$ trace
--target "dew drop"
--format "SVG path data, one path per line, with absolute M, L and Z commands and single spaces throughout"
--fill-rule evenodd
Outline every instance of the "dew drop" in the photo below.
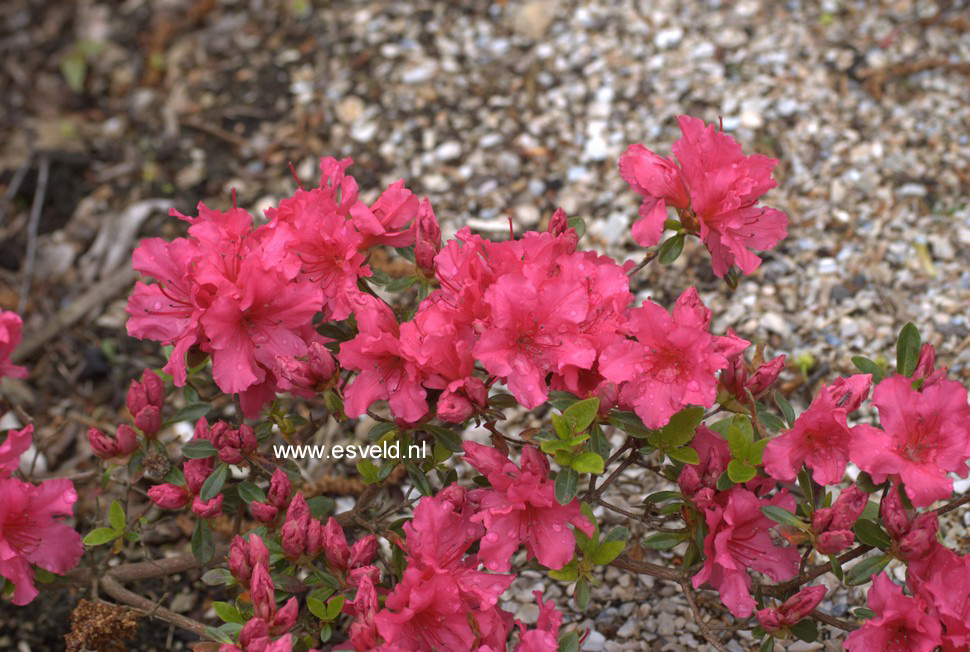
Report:
M 557 523 L 554 523 L 551 527 L 554 532 L 562 532 L 563 529 L 561 525 Z
M 490 532 L 483 538 L 488 542 L 493 543 L 497 542 L 499 537 L 496 533 L 492 532 Z
M 159 311 L 162 307 L 162 303 L 160 301 L 156 301 L 151 308 L 155 311 Z

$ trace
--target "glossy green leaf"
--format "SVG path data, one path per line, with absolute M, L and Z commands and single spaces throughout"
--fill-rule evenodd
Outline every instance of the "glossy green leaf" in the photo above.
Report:
M 92 546 L 101 545 L 112 541 L 120 536 L 119 532 L 111 528 L 105 527 L 101 527 L 93 530 L 84 537 L 83 542 L 85 545 Z
M 109 521 L 112 528 L 117 532 L 121 532 L 125 530 L 126 526 L 126 518 L 124 510 L 119 501 L 114 500 L 109 509 Z
M 217 615 L 223 622 L 245 624 L 246 620 L 235 606 L 226 602 L 214 601 L 212 605 Z
M 897 358 L 896 371 L 910 378 L 915 371 L 919 358 L 921 343 L 920 335 L 915 325 L 910 322 L 905 325 L 901 330 L 897 340 L 896 350 Z
M 671 236 L 661 244 L 658 253 L 658 261 L 663 265 L 668 265 L 674 262 L 681 254 L 684 248 L 686 235 L 682 233 Z
M 684 446 L 678 448 L 668 449 L 664 451 L 671 459 L 680 461 L 689 464 L 695 465 L 699 464 L 699 456 L 696 450 L 690 447 Z
M 570 466 L 576 471 L 580 473 L 586 473 L 601 474 L 604 470 L 604 460 L 598 454 L 591 452 L 585 452 L 576 456 L 572 461 Z
M 730 480 L 735 483 L 744 483 L 754 478 L 757 473 L 756 469 L 747 463 L 732 458 L 728 464 L 727 469 L 727 474 Z
M 658 550 L 666 550 L 675 547 L 687 539 L 687 533 L 661 532 L 657 532 L 644 538 L 642 543 L 645 547 Z
M 892 544 L 890 537 L 876 522 L 866 519 L 859 519 L 853 528 L 856 538 L 861 542 L 872 547 L 885 550 L 890 548 Z
M 568 504 L 575 498 L 578 488 L 578 474 L 573 468 L 565 468 L 560 470 L 555 479 L 554 490 L 557 501 L 562 505 Z
M 845 585 L 850 586 L 860 585 L 869 581 L 872 576 L 881 572 L 888 564 L 891 559 L 890 555 L 883 554 L 867 558 L 860 561 L 851 567 L 845 574 Z
M 563 417 L 571 427 L 571 434 L 577 434 L 585 431 L 597 416 L 600 401 L 598 397 L 594 397 L 579 401 L 568 407 L 563 413 Z
M 228 465 L 224 463 L 219 463 L 203 484 L 198 497 L 204 502 L 211 500 L 217 496 L 221 491 L 228 476 L 229 469 Z
M 783 508 L 775 506 L 766 506 L 761 508 L 762 513 L 770 519 L 778 523 L 791 526 L 802 529 L 806 528 L 806 524 L 802 521 L 793 513 Z

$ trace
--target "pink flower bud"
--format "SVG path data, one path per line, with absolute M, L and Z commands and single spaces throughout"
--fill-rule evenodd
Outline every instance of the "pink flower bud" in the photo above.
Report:
M 350 549 L 347 566 L 353 568 L 367 565 L 373 561 L 376 555 L 378 546 L 376 537 L 373 535 L 368 535 L 355 542 Z
M 921 349 L 920 353 L 913 377 L 914 378 L 925 378 L 933 373 L 935 366 L 935 347 L 929 343 L 924 343 Z
M 200 496 L 195 496 L 192 506 L 192 511 L 197 515 L 205 519 L 213 518 L 221 514 L 224 497 L 221 493 L 208 501 L 202 501 Z
M 272 622 L 276 613 L 276 607 L 274 587 L 268 568 L 262 565 L 255 565 L 252 570 L 250 585 L 250 593 L 254 616 L 268 622 Z
M 868 503 L 868 494 L 854 485 L 840 493 L 832 507 L 832 519 L 829 528 L 833 530 L 844 530 L 851 529 L 864 511 Z
M 786 355 L 781 355 L 761 365 L 747 381 L 745 386 L 756 399 L 766 392 L 775 382 L 785 366 L 786 359 Z
M 120 424 L 116 433 L 116 440 L 120 456 L 127 456 L 136 450 L 138 445 L 136 431 L 127 424 Z
M 268 503 L 252 502 L 250 506 L 251 511 L 255 519 L 264 523 L 269 523 L 276 519 L 280 510 L 275 506 Z
M 434 275 L 434 258 L 441 249 L 441 230 L 433 211 L 429 200 L 425 197 L 420 204 L 417 215 L 413 223 L 413 228 L 415 235 L 415 261 L 417 266 L 426 276 L 430 277 Z
M 229 436 L 232 430 L 231 426 L 227 422 L 219 421 L 211 426 L 209 430 L 209 439 L 214 446 L 220 449 L 226 446 L 230 445 Z
M 188 490 L 193 494 L 198 494 L 206 480 L 214 469 L 214 458 L 206 458 L 204 459 L 189 459 L 184 461 L 183 466 L 183 471 Z
M 375 583 L 379 581 L 380 575 L 380 570 L 375 566 L 369 565 L 359 567 L 350 569 L 347 575 L 347 583 L 351 586 L 357 586 L 367 577 L 371 582 Z
M 770 607 L 756 611 L 756 616 L 762 628 L 769 634 L 783 630 L 782 618 L 777 608 Z
M 928 555 L 937 544 L 937 534 L 939 530 L 939 524 L 938 515 L 934 512 L 927 512 L 921 514 L 914 519 L 909 532 L 900 538 L 897 549 L 901 557 L 908 562 L 920 559 Z
M 360 577 L 357 593 L 352 605 L 354 619 L 348 631 L 350 641 L 356 650 L 369 650 L 377 648 L 378 634 L 374 620 L 379 607 L 377 594 L 372 580 L 368 576 Z
M 89 444 L 96 455 L 102 459 L 109 459 L 120 455 L 119 447 L 117 442 L 109 437 L 99 429 L 93 427 L 88 429 L 87 436 Z
M 149 404 L 161 409 L 163 408 L 165 400 L 165 385 L 161 378 L 152 370 L 146 368 L 142 375 L 141 381 L 142 389 Z
M 827 531 L 819 535 L 817 539 L 816 548 L 820 554 L 830 555 L 842 551 L 854 541 L 854 533 L 850 530 L 836 530 L 834 531 Z
M 820 534 L 828 530 L 832 520 L 833 514 L 833 510 L 832 506 L 827 508 L 820 508 L 814 511 L 811 516 L 811 525 L 812 529 L 816 534 Z
M 324 548 L 323 539 L 323 524 L 318 520 L 311 517 L 307 527 L 307 541 L 305 551 L 307 555 L 314 557 L 320 553 Z
M 260 639 L 268 639 L 269 635 L 269 628 L 268 624 L 265 620 L 258 618 L 252 618 L 245 624 L 240 632 L 239 642 L 247 650 L 254 641 Z
M 250 564 L 249 551 L 250 546 L 248 542 L 240 536 L 235 536 L 230 545 L 229 556 L 229 570 L 233 577 L 243 585 L 247 587 L 252 571 L 252 565 Z
M 158 506 L 164 509 L 176 510 L 184 506 L 189 502 L 191 496 L 184 488 L 171 484 L 166 483 L 154 486 L 148 490 L 148 494 L 151 500 Z
M 678 485 L 685 496 L 690 497 L 694 495 L 701 487 L 701 480 L 697 470 L 697 466 L 692 464 L 685 464 L 678 478 Z
M 793 625 L 799 622 L 805 618 L 821 603 L 825 596 L 827 591 L 826 587 L 818 585 L 804 588 L 783 603 L 778 610 L 782 617 L 782 622 L 786 625 Z
M 446 391 L 438 398 L 437 411 L 437 417 L 442 421 L 448 423 L 461 423 L 470 418 L 476 411 L 474 407 L 468 399 L 460 394 Z
M 299 609 L 296 597 L 291 597 L 277 613 L 270 626 L 271 632 L 277 634 L 285 632 L 293 627 L 296 623 L 298 615 Z
M 603 380 L 593 390 L 591 395 L 600 399 L 598 413 L 601 418 L 605 418 L 612 409 L 617 406 L 619 399 L 619 388 L 616 383 L 608 380 Z
M 559 236 L 566 232 L 569 227 L 568 222 L 568 217 L 564 209 L 558 207 L 550 219 L 547 231 L 556 236 Z
M 278 468 L 274 472 L 270 482 L 270 486 L 268 494 L 268 502 L 278 508 L 281 509 L 285 508 L 289 500 L 291 489 L 291 484 L 286 473 Z
M 910 519 L 902 503 L 897 486 L 892 486 L 883 499 L 880 506 L 880 517 L 888 532 L 893 539 L 898 539 L 906 534 L 910 528 Z
M 227 464 L 238 465 L 242 463 L 244 459 L 242 452 L 236 448 L 226 446 L 219 449 L 218 454 L 219 459 Z
M 291 503 L 286 515 L 286 519 L 281 530 L 283 552 L 287 558 L 293 560 L 303 555 L 307 546 L 307 532 L 311 518 L 308 506 L 302 494 L 297 493 Z
M 135 426 L 140 429 L 147 438 L 151 438 L 158 433 L 161 427 L 161 414 L 157 407 L 149 405 L 144 408 L 135 416 L 134 421 Z
M 350 554 L 350 550 L 343 529 L 332 516 L 326 523 L 322 530 L 322 536 L 323 550 L 328 561 L 331 566 L 342 570 L 347 568 L 347 565 Z
M 126 405 L 133 418 L 143 409 L 151 405 L 146 393 L 145 389 L 142 384 L 135 380 L 131 380 L 126 398 Z
M 317 384 L 324 384 L 331 380 L 337 372 L 337 365 L 335 360 L 329 350 L 322 344 L 318 342 L 313 342 L 308 347 L 308 361 L 311 373 Z
M 730 360 L 729 364 L 721 373 L 719 378 L 723 387 L 728 390 L 733 397 L 740 402 L 747 403 L 747 397 L 745 393 L 745 387 L 748 377 L 747 369 L 743 355 L 738 355 Z
M 195 422 L 193 438 L 196 439 L 202 439 L 211 441 L 211 436 L 208 423 L 205 417 L 202 417 Z

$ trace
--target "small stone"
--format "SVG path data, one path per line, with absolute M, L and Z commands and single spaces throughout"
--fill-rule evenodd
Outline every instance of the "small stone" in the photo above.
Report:
M 661 636 L 673 636 L 676 631 L 675 619 L 673 615 L 662 611 L 658 616 L 657 621 L 658 622 L 657 631 Z
M 616 631 L 616 636 L 620 638 L 633 638 L 639 631 L 639 627 L 636 621 L 632 618 L 630 618 Z
M 512 17 L 512 26 L 514 31 L 528 38 L 536 40 L 543 36 L 552 22 L 559 3 L 558 0 L 532 0 L 523 3 L 516 9 Z
M 933 255 L 940 260 L 950 260 L 954 258 L 955 252 L 949 238 L 937 235 L 927 237 L 932 249 Z
M 764 125 L 764 119 L 760 113 L 752 109 L 744 109 L 740 115 L 740 122 L 743 127 L 751 129 L 757 129 Z
M 440 161 L 445 162 L 453 161 L 460 158 L 462 154 L 462 148 L 460 143 L 454 140 L 450 140 L 443 143 L 437 147 L 434 153 L 435 158 Z
M 540 210 L 533 204 L 519 204 L 513 208 L 513 213 L 517 221 L 524 226 L 534 226 L 538 225 L 540 218 Z
M 814 642 L 796 641 L 787 647 L 788 652 L 813 652 L 824 649 L 824 645 L 818 641 Z
M 414 84 L 421 83 L 431 80 L 437 71 L 437 63 L 434 61 L 425 61 L 407 68 L 402 74 L 401 81 L 406 84 Z
M 335 108 L 335 113 L 337 120 L 346 125 L 351 125 L 360 117 L 364 110 L 365 106 L 363 100 L 355 96 L 348 96 L 340 101 Z
M 716 38 L 716 42 L 718 46 L 728 49 L 734 49 L 739 47 L 748 41 L 748 36 L 744 31 L 737 28 L 728 28 L 720 30 Z
M 526 604 L 523 604 L 515 613 L 514 618 L 520 620 L 525 624 L 530 625 L 536 623 L 539 615 L 539 608 L 537 604 L 533 603 Z
M 654 42 L 657 47 L 663 49 L 671 48 L 679 43 L 683 37 L 684 33 L 683 29 L 679 27 L 660 29 L 655 36 Z
M 370 142 L 376 134 L 378 130 L 378 126 L 376 122 L 366 122 L 362 123 L 355 123 L 351 130 L 351 138 L 359 142 Z
M 604 635 L 595 630 L 591 630 L 583 644 L 581 650 L 588 652 L 599 652 L 603 650 L 606 640 Z
M 896 194 L 901 197 L 925 197 L 927 194 L 927 189 L 925 185 L 916 183 L 907 183 L 896 189 Z

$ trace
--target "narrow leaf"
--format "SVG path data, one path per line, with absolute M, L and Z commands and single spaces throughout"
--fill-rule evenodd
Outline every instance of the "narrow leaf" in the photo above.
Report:
M 557 501 L 562 505 L 567 505 L 573 500 L 576 494 L 578 486 L 578 474 L 573 468 L 565 468 L 558 473 L 555 480 L 554 490 Z
M 915 325 L 910 322 L 901 329 L 896 346 L 897 362 L 896 371 L 910 378 L 915 371 L 918 361 L 921 343 L 919 333 Z
M 229 469 L 228 465 L 224 463 L 220 463 L 205 481 L 199 493 L 199 497 L 202 501 L 207 502 L 217 496 L 221 491 L 227 478 Z

